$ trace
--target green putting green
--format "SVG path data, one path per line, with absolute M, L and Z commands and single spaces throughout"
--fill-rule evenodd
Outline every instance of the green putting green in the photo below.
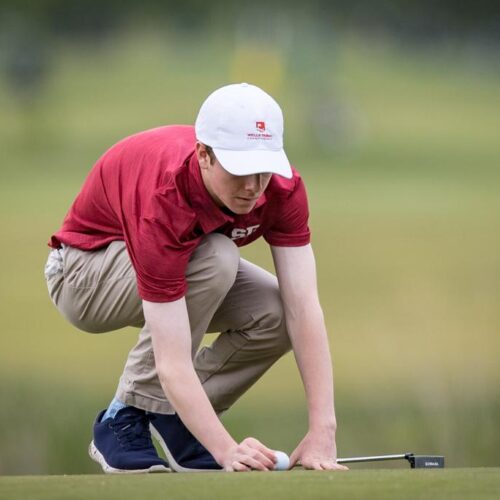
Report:
M 347 498 L 351 500 L 368 498 L 385 500 L 396 499 L 426 499 L 453 500 L 472 499 L 476 500 L 500 498 L 500 468 L 461 468 L 463 469 L 427 470 L 361 470 L 344 473 L 309 471 L 231 474 L 227 473 L 169 474 L 116 476 L 93 475 L 61 476 L 21 476 L 0 478 L 0 499 L 56 499 L 73 500 L 147 498 L 151 500 L 158 498 L 179 499 L 256 499 L 271 498 L 275 500 L 286 499 L 334 499 Z

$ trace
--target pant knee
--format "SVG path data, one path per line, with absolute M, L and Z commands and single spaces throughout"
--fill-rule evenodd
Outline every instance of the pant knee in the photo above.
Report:
M 292 347 L 286 324 L 285 315 L 280 293 L 279 288 L 272 288 L 262 293 L 261 300 L 263 305 L 260 316 L 258 320 L 259 324 L 264 327 L 264 331 L 259 334 L 268 337 L 271 344 L 273 352 L 278 355 L 283 355 L 290 351 Z
M 235 281 L 238 269 L 240 256 L 237 246 L 228 237 L 215 233 L 205 237 L 203 241 L 197 249 L 198 255 L 194 254 L 194 258 L 203 258 L 203 269 L 206 276 L 210 283 L 210 288 L 213 293 L 225 295 L 233 285 Z

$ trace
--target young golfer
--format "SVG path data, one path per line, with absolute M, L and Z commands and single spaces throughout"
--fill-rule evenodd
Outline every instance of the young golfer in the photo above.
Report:
M 231 407 L 282 355 L 293 349 L 306 392 L 310 428 L 291 455 L 290 467 L 299 462 L 307 469 L 346 469 L 336 463 L 335 424 L 332 365 L 322 310 L 318 298 L 314 255 L 311 247 L 306 192 L 300 174 L 291 167 L 283 149 L 283 117 L 279 105 L 260 88 L 245 83 L 225 86 L 212 93 L 201 106 L 195 126 L 164 126 L 127 137 L 107 151 L 93 167 L 59 230 L 50 239 L 51 250 L 45 271 L 50 297 L 63 316 L 78 328 L 91 333 L 110 332 L 130 325 L 141 329 L 138 341 L 129 355 L 115 395 L 107 409 L 97 415 L 89 451 L 105 472 L 141 472 L 222 469 L 228 471 L 273 470 L 276 462 L 275 452 L 251 436 L 237 444 L 217 416 Z M 277 277 L 240 257 L 238 248 L 262 236 L 271 247 Z M 211 346 L 198 349 L 204 333 L 222 332 Z M 152 442 L 151 433 L 159 440 L 169 463 L 158 456 Z

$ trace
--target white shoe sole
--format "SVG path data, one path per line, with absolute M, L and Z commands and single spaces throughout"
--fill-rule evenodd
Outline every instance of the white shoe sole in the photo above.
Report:
M 161 465 L 155 465 L 150 467 L 146 469 L 138 469 L 132 470 L 122 469 L 118 469 L 110 466 L 106 461 L 95 445 L 93 441 L 92 441 L 89 446 L 88 452 L 91 459 L 99 463 L 105 473 L 110 474 L 133 474 L 156 473 L 160 473 L 171 472 L 171 469 L 165 466 Z

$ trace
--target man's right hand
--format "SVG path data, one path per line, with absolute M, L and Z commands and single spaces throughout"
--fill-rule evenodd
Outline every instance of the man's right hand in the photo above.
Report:
M 268 448 L 256 439 L 251 437 L 247 437 L 239 444 L 230 448 L 222 458 L 221 466 L 227 471 L 233 471 L 242 472 L 254 470 L 269 471 L 274 470 L 275 464 L 277 460 L 274 451 Z

